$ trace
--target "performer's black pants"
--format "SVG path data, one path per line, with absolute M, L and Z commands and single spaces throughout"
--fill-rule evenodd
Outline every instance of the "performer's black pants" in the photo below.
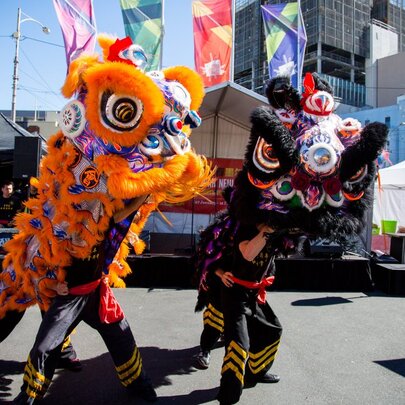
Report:
M 141 357 L 128 323 L 125 318 L 119 322 L 107 324 L 100 321 L 98 313 L 100 298 L 98 289 L 89 294 L 81 296 L 57 296 L 46 313 L 41 324 L 33 347 L 30 352 L 24 372 L 24 380 L 20 394 L 16 399 L 17 404 L 33 404 L 37 400 L 41 399 L 46 392 L 53 377 L 64 339 L 82 320 L 99 332 L 105 343 L 111 355 L 121 382 L 127 388 L 141 376 L 143 377 Z
M 267 302 L 259 305 L 256 299 L 257 290 L 251 290 L 235 284 L 232 288 L 222 287 L 222 302 L 224 318 L 224 334 L 226 351 L 222 366 L 220 387 L 218 399 L 221 403 L 232 404 L 239 402 L 245 380 L 256 383 L 269 370 L 273 363 L 279 346 L 282 329 L 281 324 Z
M 214 295 L 209 296 L 208 300 L 208 304 L 206 308 L 203 313 L 203 330 L 200 339 L 200 347 L 202 351 L 206 352 L 210 352 L 214 347 L 224 330 L 224 325 L 222 309 L 220 295 L 220 290 L 218 293 Z
M 7 312 L 4 318 L 0 319 L 0 343 L 8 337 L 22 319 L 26 311 L 19 311 L 13 310 Z M 77 356 L 75 351 L 72 345 L 70 340 L 70 336 L 68 335 L 63 342 L 62 349 L 60 357 L 64 359 L 75 359 Z M 42 319 L 44 316 L 45 312 L 41 310 Z

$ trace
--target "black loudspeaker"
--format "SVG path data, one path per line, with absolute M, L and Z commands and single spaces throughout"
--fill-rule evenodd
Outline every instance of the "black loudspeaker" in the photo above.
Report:
M 38 171 L 40 159 L 41 151 L 41 137 L 34 137 L 16 136 L 15 139 L 14 154 L 13 173 L 13 177 L 17 179 L 34 177 L 38 176 Z
M 330 258 L 338 258 L 342 256 L 344 252 L 342 246 L 337 243 L 331 241 L 327 239 L 320 239 L 312 240 L 308 238 L 305 240 L 303 249 L 305 257 Z

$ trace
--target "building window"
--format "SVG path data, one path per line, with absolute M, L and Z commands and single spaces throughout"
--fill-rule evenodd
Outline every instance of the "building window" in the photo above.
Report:
M 391 125 L 390 126 L 391 122 L 391 117 L 385 117 L 385 124 L 389 129 Z

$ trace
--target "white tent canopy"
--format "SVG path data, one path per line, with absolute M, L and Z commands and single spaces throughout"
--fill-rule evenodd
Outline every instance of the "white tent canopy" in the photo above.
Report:
M 381 179 L 381 183 L 387 187 L 391 189 L 391 188 L 400 189 L 400 188 L 405 189 L 405 160 L 395 165 L 388 167 L 379 171 Z
M 381 220 L 393 220 L 397 221 L 397 225 L 405 226 L 405 160 L 395 165 L 384 169 L 379 170 L 381 188 L 376 181 L 374 192 L 373 219 L 373 223 L 381 227 Z

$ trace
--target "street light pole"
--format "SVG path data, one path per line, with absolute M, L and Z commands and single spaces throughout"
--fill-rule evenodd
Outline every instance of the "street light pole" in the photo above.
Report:
M 14 69 L 13 76 L 12 97 L 11 118 L 14 123 L 16 120 L 16 101 L 18 77 L 19 52 L 20 36 L 21 13 L 21 8 L 18 8 L 17 21 L 17 29 L 13 36 L 15 40 L 15 48 Z
M 21 20 L 21 15 L 22 13 L 21 8 L 18 8 L 17 19 L 17 27 L 16 31 L 12 35 L 16 42 L 15 47 L 14 69 L 13 73 L 12 94 L 11 118 L 14 123 L 16 120 L 16 106 L 17 90 L 18 78 L 19 56 L 19 49 L 21 33 L 21 24 L 26 21 L 30 21 L 34 22 L 38 24 L 42 27 L 42 31 L 47 34 L 50 34 L 50 29 L 38 21 L 28 16 L 23 13 L 26 18 Z

